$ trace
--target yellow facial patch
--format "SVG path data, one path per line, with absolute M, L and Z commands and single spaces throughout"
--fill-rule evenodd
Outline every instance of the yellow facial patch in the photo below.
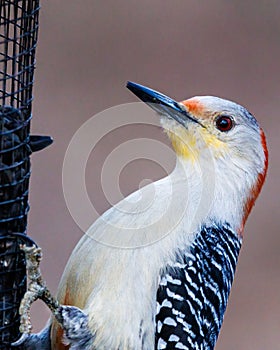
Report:
M 167 134 L 171 141 L 174 150 L 178 156 L 194 161 L 196 160 L 199 154 L 197 144 L 196 146 L 197 141 L 195 135 L 191 133 L 187 129 L 183 129 L 183 127 L 179 127 L 175 129 L 177 130 L 171 131 L 170 129 L 165 131 Z
M 185 159 L 191 160 L 193 162 L 198 159 L 199 155 L 203 150 L 207 149 L 211 151 L 215 157 L 220 155 L 228 147 L 225 143 L 218 139 L 216 135 L 211 133 L 206 129 L 197 124 L 193 124 L 191 128 L 187 129 L 181 126 L 178 126 L 166 129 L 166 132 L 171 141 L 173 148 L 177 155 Z
M 200 130 L 203 140 L 208 148 L 211 148 L 215 150 L 215 155 L 217 152 L 219 153 L 226 149 L 227 147 L 226 143 L 218 139 L 216 135 L 211 133 L 206 129 L 205 128 L 201 128 L 201 130 Z

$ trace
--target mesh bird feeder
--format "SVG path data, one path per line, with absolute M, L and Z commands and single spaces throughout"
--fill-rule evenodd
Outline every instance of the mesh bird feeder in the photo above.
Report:
M 27 226 L 27 217 L 29 208 L 28 199 L 28 193 L 30 173 L 30 155 L 32 151 L 42 149 L 46 144 L 42 143 L 42 138 L 29 136 L 33 96 L 32 92 L 35 63 L 35 55 L 38 33 L 39 0 L 0 0 L 0 349 L 12 349 L 10 344 L 19 338 L 19 315 L 18 311 L 21 300 L 26 290 L 26 273 L 25 258 L 20 248 L 20 244 L 30 240 L 26 234 Z

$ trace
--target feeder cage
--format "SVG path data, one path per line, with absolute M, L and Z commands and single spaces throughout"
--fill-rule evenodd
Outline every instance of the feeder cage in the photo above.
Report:
M 10 344 L 19 338 L 19 315 L 18 311 L 21 300 L 26 290 L 26 274 L 25 259 L 19 245 L 29 239 L 26 235 L 28 209 L 28 192 L 30 172 L 30 156 L 32 149 L 30 134 L 29 136 L 33 94 L 32 93 L 35 58 L 38 30 L 39 0 L 0 0 L 0 349 L 12 349 Z

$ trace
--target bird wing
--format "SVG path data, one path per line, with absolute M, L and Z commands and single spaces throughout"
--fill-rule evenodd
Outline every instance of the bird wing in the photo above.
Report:
M 156 334 L 155 349 L 213 349 L 216 342 L 223 319 L 239 253 L 241 242 L 237 235 L 226 225 L 222 227 L 216 226 L 204 228 L 196 237 L 188 254 L 178 254 L 177 262 L 167 268 L 161 279 L 157 294 Z

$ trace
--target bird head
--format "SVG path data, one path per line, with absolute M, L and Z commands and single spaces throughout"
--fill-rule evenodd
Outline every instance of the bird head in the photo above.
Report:
M 198 96 L 179 102 L 156 91 L 136 83 L 128 82 L 127 87 L 138 97 L 161 115 L 161 123 L 169 137 L 179 162 L 184 165 L 190 170 L 198 164 L 203 164 L 204 173 L 214 165 L 215 171 L 215 185 L 217 189 L 213 200 L 218 203 L 216 211 L 228 211 L 227 219 L 234 222 L 237 230 L 242 233 L 244 225 L 264 182 L 268 164 L 268 153 L 266 145 L 265 135 L 254 116 L 243 107 L 231 101 L 212 96 Z M 219 213 L 213 214 L 219 217 Z

